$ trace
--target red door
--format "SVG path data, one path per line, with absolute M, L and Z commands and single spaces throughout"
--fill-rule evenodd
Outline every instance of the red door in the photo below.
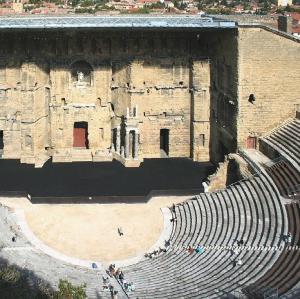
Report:
M 85 128 L 74 128 L 73 135 L 73 147 L 87 148 L 86 147 L 86 143 L 87 129 Z
M 250 135 L 247 139 L 247 148 L 250 149 L 255 149 L 256 147 L 257 138 L 255 137 L 250 137 Z

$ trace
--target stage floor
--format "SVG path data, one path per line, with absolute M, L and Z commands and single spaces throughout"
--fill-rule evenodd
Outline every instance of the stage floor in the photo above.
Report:
M 25 218 L 28 225 L 33 234 L 41 241 L 48 246 L 63 254 L 73 258 L 95 261 L 103 263 L 108 263 L 144 255 L 157 241 L 163 229 L 163 217 L 160 207 L 171 207 L 173 203 L 179 203 L 191 197 L 166 196 L 168 197 L 153 197 L 147 203 L 129 204 L 32 204 L 27 198 L 20 198 L 16 200 L 13 198 L 0 198 L 0 203 L 11 208 L 16 211 L 20 210 L 24 212 Z M 124 235 L 120 236 L 118 233 L 118 227 L 122 228 Z

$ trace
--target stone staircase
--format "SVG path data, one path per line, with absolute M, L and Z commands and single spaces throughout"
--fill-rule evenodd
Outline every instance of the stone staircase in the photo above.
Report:
M 295 119 L 290 121 L 274 130 L 268 135 L 262 138 L 261 137 L 261 142 L 265 143 L 269 146 L 276 150 L 279 154 L 286 158 L 300 173 L 300 150 L 299 152 L 300 144 L 300 119 Z
M 91 161 L 93 160 L 92 153 L 90 149 L 77 149 L 73 148 L 71 152 L 71 156 L 72 162 L 76 162 Z

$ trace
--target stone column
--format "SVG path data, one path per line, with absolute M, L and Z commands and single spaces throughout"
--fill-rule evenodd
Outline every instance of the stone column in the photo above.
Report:
M 116 144 L 116 152 L 119 153 L 120 153 L 120 126 L 118 126 L 117 129 Z
M 125 143 L 125 158 L 128 158 L 129 156 L 129 135 L 130 131 L 127 129 L 126 128 Z
M 139 146 L 138 141 L 139 143 L 139 139 L 138 136 L 139 138 L 139 133 L 136 131 L 135 130 L 135 134 L 134 147 L 134 159 L 138 159 L 138 154 Z

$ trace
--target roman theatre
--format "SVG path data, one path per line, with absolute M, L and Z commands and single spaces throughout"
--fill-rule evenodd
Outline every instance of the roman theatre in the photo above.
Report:
M 124 16 L 40 16 L 4 17 L 0 19 L 0 204 L 0 265 L 6 262 L 17 267 L 29 282 L 28 295 L 38 288 L 38 281 L 42 280 L 55 289 L 60 278 L 66 278 L 74 284 L 87 283 L 87 298 L 112 298 L 101 278 L 110 263 L 114 263 L 124 271 L 126 279 L 135 284 L 135 292 L 130 291 L 118 278 L 111 277 L 110 282 L 118 292 L 118 298 L 264 298 L 289 294 L 291 298 L 299 298 L 300 291 L 300 236 L 300 95 L 300 40 L 288 34 L 263 25 L 239 23 L 206 16 L 155 16 L 128 15 Z M 241 240 L 248 246 L 266 248 L 270 250 L 208 249 L 212 245 L 226 248 Z M 202 254 L 193 251 L 200 246 L 204 246 Z

